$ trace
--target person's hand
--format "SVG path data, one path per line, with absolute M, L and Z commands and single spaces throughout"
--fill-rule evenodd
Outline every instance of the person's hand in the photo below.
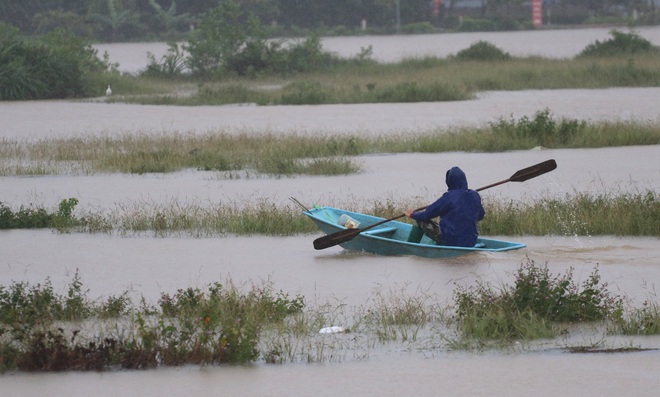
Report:
M 412 209 L 408 209 L 403 213 L 408 217 L 412 217 L 412 215 L 414 212 L 414 210 Z

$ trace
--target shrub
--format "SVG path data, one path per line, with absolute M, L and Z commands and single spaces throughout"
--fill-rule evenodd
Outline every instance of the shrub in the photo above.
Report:
M 250 65 L 255 69 L 259 69 L 260 65 L 256 61 L 261 61 L 261 52 L 267 50 L 268 46 L 267 41 L 268 34 L 254 15 L 244 13 L 237 2 L 232 0 L 223 2 L 205 14 L 198 29 L 194 31 L 184 48 L 189 54 L 189 63 L 193 73 L 208 76 L 216 75 L 221 76 L 231 71 L 246 74 Z
M 82 97 L 98 90 L 99 83 L 93 78 L 106 69 L 107 65 L 96 56 L 96 51 L 81 39 L 61 30 L 57 30 L 33 40 L 25 39 L 19 36 L 16 30 L 6 26 L 0 26 L 0 100 L 25 100 Z
M 478 41 L 470 46 L 469 48 L 459 51 L 455 56 L 456 59 L 461 60 L 486 61 L 507 60 L 511 58 L 510 54 L 503 51 L 489 42 L 483 41 Z
M 606 283 L 601 284 L 597 266 L 587 279 L 579 287 L 574 281 L 572 267 L 564 275 L 552 276 L 546 264 L 538 267 L 533 260 L 529 260 L 518 268 L 513 287 L 506 285 L 498 289 L 480 282 L 476 287 L 464 288 L 459 287 L 455 292 L 456 313 L 459 320 L 459 328 L 464 336 L 491 339 L 531 339 L 551 336 L 553 323 L 592 321 L 618 317 L 621 312 L 621 298 L 609 294 Z
M 525 116 L 518 120 L 511 119 L 507 120 L 502 118 L 498 121 L 490 124 L 491 129 L 496 136 L 500 136 L 517 140 L 527 140 L 531 145 L 551 147 L 557 147 L 569 143 L 573 137 L 586 128 L 586 122 L 577 120 L 563 119 L 558 122 L 552 118 L 549 110 L 547 109 L 541 111 L 537 111 L 533 119 L 531 119 Z
M 623 33 L 613 29 L 610 33 L 612 37 L 611 39 L 601 42 L 597 40 L 593 43 L 588 45 L 578 56 L 581 57 L 606 57 L 613 56 L 630 55 L 647 52 L 651 51 L 653 47 L 649 41 L 641 37 L 635 33 Z
M 77 198 L 70 198 L 60 201 L 58 213 L 49 213 L 46 209 L 42 208 L 27 207 L 21 206 L 19 210 L 15 212 L 6 205 L 0 202 L 0 229 L 46 228 L 51 227 L 61 230 L 78 224 L 80 221 L 71 214 L 78 202 Z

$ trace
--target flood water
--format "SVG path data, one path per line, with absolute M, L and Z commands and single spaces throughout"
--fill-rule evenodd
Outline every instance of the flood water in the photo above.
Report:
M 433 260 L 411 257 L 382 257 L 333 249 L 314 251 L 311 241 L 319 235 L 288 237 L 239 237 L 209 238 L 60 234 L 47 230 L 0 231 L 0 286 L 23 280 L 35 284 L 50 278 L 56 290 L 69 283 L 77 268 L 92 300 L 128 290 L 149 300 L 192 286 L 202 287 L 230 278 L 238 285 L 271 281 L 276 290 L 305 295 L 308 301 L 362 305 L 377 291 L 402 291 L 432 295 L 442 302 L 451 300 L 454 285 L 473 285 L 478 279 L 498 283 L 510 281 L 517 266 L 529 259 L 548 264 L 554 274 L 574 268 L 577 281 L 585 280 L 596 266 L 612 292 L 625 296 L 639 305 L 649 297 L 657 301 L 656 285 L 660 280 L 660 239 L 574 236 L 568 223 L 566 236 L 504 237 L 528 244 L 526 249 L 502 253 L 478 253 L 448 260 Z M 660 351 L 608 354 L 568 354 L 560 348 L 566 343 L 591 345 L 602 340 L 604 347 L 660 348 L 660 337 L 608 337 L 597 332 L 582 334 L 567 342 L 561 338 L 540 351 L 490 352 L 454 352 L 445 347 L 425 348 L 402 346 L 373 347 L 366 358 L 359 352 L 344 352 L 342 358 L 324 364 L 301 364 L 166 368 L 147 371 L 44 374 L 13 373 L 0 375 L 1 396 L 144 396 L 189 395 L 294 396 L 352 394 L 361 395 L 546 396 L 656 396 L 659 385 Z M 509 183 L 483 192 L 484 199 L 523 201 L 549 195 L 561 196 L 578 192 L 660 192 L 660 145 L 640 147 L 570 150 L 536 150 L 486 154 L 461 153 L 361 156 L 365 172 L 349 176 L 226 180 L 211 172 L 184 171 L 165 175 L 69 175 L 26 177 L 0 177 L 0 201 L 16 207 L 30 203 L 52 207 L 63 198 L 78 197 L 80 209 L 125 209 L 137 204 L 196 203 L 252 203 L 265 199 L 283 205 L 291 195 L 308 204 L 337 205 L 387 198 L 419 197 L 422 205 L 444 190 L 440 176 L 454 164 L 463 167 L 474 189 L 509 177 L 516 170 L 554 157 L 559 167 L 551 173 L 523 183 Z M 482 93 L 475 101 L 444 103 L 258 107 L 254 106 L 170 107 L 59 101 L 0 103 L 0 138 L 31 139 L 125 133 L 210 133 L 218 131 L 318 134 L 399 134 L 486 123 L 501 117 L 520 117 L 547 108 L 556 116 L 592 120 L 660 120 L 660 88 L 616 88 L 604 90 L 562 90 Z M 609 28 L 562 31 L 384 37 L 335 38 L 324 40 L 324 46 L 349 55 L 372 43 L 377 59 L 395 60 L 405 56 L 426 55 L 430 49 L 455 52 L 478 40 L 488 40 L 514 54 L 536 54 L 559 57 L 572 56 L 595 39 L 607 40 Z M 117 44 L 101 46 L 121 63 L 126 56 L 127 70 L 144 67 L 147 52 L 166 48 L 161 44 Z M 660 46 L 660 28 L 640 29 L 641 35 Z

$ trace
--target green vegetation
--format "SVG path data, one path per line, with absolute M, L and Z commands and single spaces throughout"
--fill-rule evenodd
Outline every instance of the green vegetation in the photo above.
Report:
M 488 216 L 480 223 L 481 233 L 493 235 L 543 235 L 547 234 L 564 235 L 606 235 L 629 236 L 660 236 L 660 197 L 651 191 L 637 193 L 631 192 L 618 193 L 612 192 L 600 194 L 578 193 L 561 198 L 544 198 L 534 202 L 525 204 L 509 203 L 487 203 Z
M 0 229 L 37 228 L 53 228 L 62 232 L 71 231 L 98 233 L 141 234 L 146 233 L 161 236 L 184 234 L 193 236 L 254 235 L 289 236 L 302 233 L 312 233 L 317 230 L 313 223 L 300 214 L 300 208 L 292 206 L 278 207 L 266 201 L 239 205 L 222 203 L 203 205 L 174 202 L 163 204 L 146 203 L 119 204 L 117 208 L 103 211 L 89 211 L 72 214 L 78 199 L 71 198 L 61 202 L 57 213 L 51 213 L 43 208 L 20 208 L 16 213 L 4 204 L 0 208 Z M 559 198 L 550 197 L 523 204 L 488 200 L 483 202 L 488 216 L 479 224 L 481 233 L 487 235 L 554 235 L 569 236 L 580 235 L 651 236 L 660 237 L 660 197 L 653 191 L 636 193 L 627 192 L 623 193 L 590 194 L 580 193 Z M 352 211 L 368 213 L 387 218 L 399 215 L 404 208 L 419 207 L 419 202 L 407 201 L 397 202 L 346 203 L 341 205 Z
M 299 295 L 292 297 L 282 291 L 275 291 L 271 283 L 238 286 L 230 280 L 210 283 L 205 289 L 188 287 L 172 293 L 163 292 L 155 304 L 138 297 L 139 305 L 134 304 L 128 292 L 95 301 L 90 298 L 77 271 L 63 294 L 56 293 L 50 280 L 36 285 L 20 282 L 0 287 L 0 373 L 13 370 L 28 371 L 101 371 L 111 369 L 135 369 L 193 364 L 250 363 L 325 362 L 341 360 L 351 353 L 356 359 L 367 359 L 370 350 L 377 346 L 395 347 L 398 343 L 417 350 L 507 348 L 521 341 L 530 347 L 533 340 L 555 338 L 560 331 L 564 337 L 581 326 L 605 326 L 612 335 L 658 335 L 660 320 L 656 302 L 646 301 L 642 308 L 624 308 L 621 297 L 609 292 L 596 267 L 588 278 L 578 285 L 570 268 L 564 275 L 552 275 L 546 266 L 530 260 L 519 266 L 512 285 L 504 284 L 497 287 L 481 282 L 474 286 L 456 285 L 454 303 L 438 303 L 437 297 L 418 291 L 414 295 L 404 289 L 389 292 L 376 288 L 366 303 L 355 307 L 332 303 L 314 304 Z M 330 324 L 344 324 L 344 333 L 325 335 L 318 331 Z M 571 347 L 569 351 L 588 350 L 594 346 Z
M 515 276 L 514 285 L 497 288 L 482 282 L 475 287 L 463 288 L 458 287 L 455 291 L 456 314 L 460 333 L 464 340 L 505 340 L 551 338 L 557 335 L 557 324 L 597 321 L 620 317 L 622 312 L 622 300 L 608 292 L 606 283 L 601 284 L 597 267 L 581 286 L 576 285 L 573 279 L 573 269 L 569 269 L 566 274 L 553 276 L 546 265 L 539 266 L 529 259 L 528 262 L 519 268 Z
M 79 200 L 75 198 L 70 198 L 61 201 L 57 212 L 51 213 L 44 208 L 26 207 L 22 206 L 16 212 L 0 201 L 0 229 L 46 228 L 53 228 L 59 230 L 63 230 L 80 224 L 80 221 L 75 218 L 72 213 Z
M 261 105 L 447 101 L 472 99 L 477 92 L 487 90 L 504 90 L 656 86 L 660 80 L 660 52 L 647 41 L 636 34 L 612 31 L 613 39 L 602 43 L 597 42 L 587 47 L 583 54 L 573 59 L 514 58 L 488 42 L 480 41 L 446 59 L 427 57 L 419 59 L 407 59 L 395 64 L 378 64 L 370 59 L 371 49 L 363 49 L 361 53 L 349 59 L 340 59 L 323 51 L 317 38 L 312 37 L 303 42 L 285 48 L 281 43 L 261 40 L 248 46 L 245 42 L 247 35 L 234 40 L 244 45 L 233 53 L 215 57 L 212 63 L 190 57 L 192 63 L 208 62 L 210 66 L 201 71 L 206 75 L 215 70 L 218 78 L 204 81 L 197 91 L 184 95 L 170 94 L 166 95 L 116 98 L 111 100 L 138 103 L 189 105 L 239 103 L 255 103 Z M 161 65 L 153 61 L 145 73 L 153 77 L 152 70 L 168 69 L 172 56 L 163 58 Z M 178 90 L 171 83 L 163 82 L 164 89 L 174 93 Z M 179 54 L 173 49 L 171 54 Z
M 511 55 L 501 50 L 489 42 L 483 41 L 478 41 L 466 49 L 460 51 L 455 55 L 455 59 L 463 61 L 486 61 L 507 60 L 511 59 Z
M 520 119 L 502 118 L 484 127 L 464 128 L 411 133 L 403 132 L 398 136 L 365 137 L 355 136 L 331 136 L 300 134 L 279 135 L 245 132 L 240 134 L 217 132 L 200 135 L 179 133 L 126 135 L 115 137 L 101 136 L 32 140 L 0 139 L 0 175 L 34 175 L 72 173 L 163 173 L 191 169 L 202 171 L 218 171 L 221 178 L 242 178 L 258 175 L 281 176 L 312 175 L 345 175 L 361 171 L 361 165 L 356 156 L 380 153 L 448 152 L 452 151 L 491 152 L 532 149 L 536 147 L 553 148 L 574 148 L 615 147 L 637 145 L 656 145 L 660 143 L 660 125 L 649 122 L 620 121 L 591 123 L 574 119 L 555 119 L 547 109 L 539 111 L 532 117 L 524 116 Z
M 364 48 L 355 56 L 344 59 L 323 50 L 319 36 L 312 35 L 302 40 L 272 40 L 267 30 L 230 2 L 224 3 L 208 15 L 186 44 L 171 42 L 168 52 L 158 61 L 150 54 L 150 63 L 140 76 L 119 73 L 105 58 L 102 62 L 83 40 L 61 30 L 33 39 L 22 38 L 12 26 L 0 25 L 0 100 L 99 97 L 109 83 L 117 94 L 105 100 L 109 101 L 150 104 L 189 105 L 218 105 L 232 103 L 255 103 L 261 105 L 407 102 L 468 100 L 483 90 L 504 90 L 657 86 L 660 81 L 660 55 L 658 49 L 636 34 L 612 31 L 613 40 L 590 45 L 581 56 L 571 59 L 515 58 L 487 42 L 480 41 L 446 59 L 435 58 L 407 59 L 395 64 L 379 64 L 371 59 L 371 47 Z
M 55 293 L 49 279 L 42 285 L 31 286 L 25 283 L 14 283 L 8 287 L 0 286 L 0 372 L 12 369 L 31 371 L 100 370 L 111 368 L 139 369 L 164 365 L 244 363 L 258 359 L 257 341 L 263 328 L 281 322 L 288 316 L 301 311 L 305 306 L 304 298 L 298 296 L 292 299 L 282 292 L 275 292 L 270 285 L 254 286 L 246 292 L 241 290 L 230 281 L 210 285 L 207 292 L 191 287 L 172 294 L 163 293 L 156 306 L 145 304 L 137 308 L 132 304 L 126 292 L 118 296 L 111 296 L 104 302 L 94 302 L 88 299 L 77 272 L 65 296 Z M 101 334 L 89 334 L 83 322 L 100 321 Z
M 643 303 L 642 308 L 632 308 L 628 310 L 627 315 L 616 318 L 611 327 L 611 334 L 636 335 L 660 335 L 660 305 L 656 302 L 648 300 Z
M 7 25 L 0 24 L 0 100 L 15 100 L 65 98 L 91 96 L 95 91 L 100 92 L 102 83 L 93 82 L 105 73 L 109 65 L 97 57 L 95 51 L 81 39 L 63 31 L 55 31 L 36 40 L 23 38 L 18 34 L 18 30 Z
M 650 42 L 635 33 L 623 33 L 616 30 L 611 31 L 612 38 L 603 42 L 597 41 L 587 46 L 579 55 L 583 57 L 601 57 L 624 56 L 632 56 L 636 54 L 653 52 L 658 50 L 653 48 Z

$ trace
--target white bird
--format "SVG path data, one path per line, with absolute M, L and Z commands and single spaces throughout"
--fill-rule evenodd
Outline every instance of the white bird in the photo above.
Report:
M 110 86 L 109 84 L 106 90 L 106 96 L 108 96 L 112 95 L 112 90 Z

